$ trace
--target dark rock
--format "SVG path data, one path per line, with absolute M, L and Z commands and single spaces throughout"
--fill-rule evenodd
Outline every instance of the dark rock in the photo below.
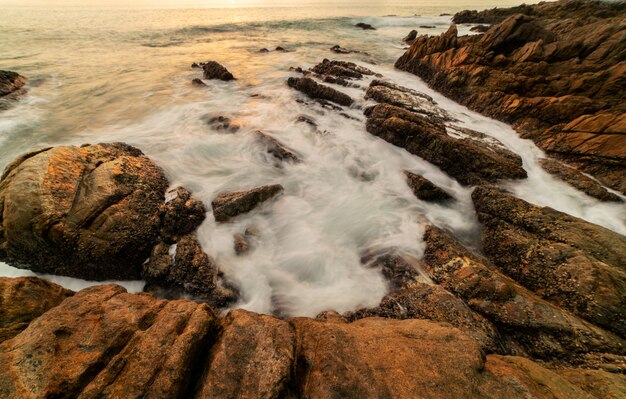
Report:
M 453 199 L 453 197 L 445 191 L 435 185 L 430 181 L 422 176 L 407 171 L 403 171 L 407 179 L 407 183 L 417 198 L 431 202 L 445 202 Z
M 0 70 L 0 98 L 7 96 L 16 92 L 23 88 L 26 82 L 26 78 L 22 76 L 15 72 L 11 71 Z
M 412 30 L 403 40 L 403 42 L 407 44 L 411 44 L 416 38 L 418 33 L 417 30 Z
M 207 85 L 200 79 L 196 78 L 192 80 L 192 85 L 198 87 L 207 87 Z
M 202 64 L 204 63 L 194 63 L 196 62 L 192 63 L 191 68 L 202 68 Z
M 275 51 L 282 52 L 286 52 L 288 51 L 284 48 L 280 46 L 276 47 Z
M 576 169 L 565 165 L 562 163 L 553 159 L 543 159 L 539 161 L 544 170 L 557 177 L 574 187 L 590 196 L 594 197 L 600 200 L 605 201 L 621 202 L 622 200 L 619 196 L 610 192 L 595 180 L 585 175 Z
M 349 106 L 353 104 L 354 100 L 347 95 L 327 86 L 321 85 L 310 78 L 298 78 L 290 77 L 287 82 L 289 86 L 308 95 L 310 98 L 325 100 L 334 102 L 340 105 Z
M 221 116 L 212 117 L 208 119 L 208 124 L 214 129 L 218 131 L 224 131 L 232 133 L 236 132 L 241 128 L 241 124 L 239 122 L 231 120 L 231 118 L 219 115 Z
M 431 120 L 421 115 L 387 104 L 379 104 L 368 110 L 367 131 L 393 144 L 404 148 L 411 153 L 419 156 L 439 167 L 465 185 L 480 184 L 484 182 L 496 181 L 500 179 L 519 179 L 527 177 L 522 165 L 521 157 L 505 149 L 491 147 L 477 140 L 470 138 L 457 139 L 447 134 L 445 126 L 438 120 Z
M 353 52 L 352 50 L 349 50 L 338 45 L 336 45 L 332 47 L 331 46 L 330 50 L 336 53 L 341 54 L 349 54 Z
M 366 100 L 372 99 L 380 103 L 384 103 L 403 108 L 409 111 L 415 112 L 444 121 L 453 120 L 446 111 L 439 107 L 435 101 L 430 96 L 398 85 L 392 82 L 385 80 L 373 80 L 365 95 Z
M 258 187 L 250 190 L 244 191 L 221 194 L 212 201 L 213 213 L 216 221 L 221 222 L 227 221 L 231 218 L 243 213 L 247 213 L 256 207 L 257 205 L 270 199 L 282 192 L 284 187 L 277 184 Z
M 282 161 L 297 163 L 301 162 L 300 158 L 293 150 L 289 149 L 277 140 L 270 136 L 262 132 L 258 131 L 255 132 L 256 136 L 261 143 L 267 147 L 267 152 L 279 160 Z
M 360 22 L 355 25 L 355 27 L 358 27 L 364 30 L 377 30 L 372 25 Z
M 38 317 L 20 334 L 0 345 L 0 397 L 9 399 L 67 397 L 95 398 L 108 397 L 130 397 L 159 398 L 190 397 L 188 387 L 195 383 L 194 376 L 204 348 L 216 334 L 218 323 L 209 307 L 190 301 L 159 301 L 148 295 L 129 295 L 120 286 L 104 285 L 85 289 Z
M 226 317 L 221 320 L 222 333 L 207 355 L 210 362 L 199 382 L 196 398 L 277 398 L 286 397 L 289 382 L 290 384 L 295 356 L 295 335 L 289 323 L 270 316 L 257 314 L 238 309 L 230 311 Z
M 58 305 L 65 299 L 73 295 L 73 292 L 53 283 L 34 277 L 28 277 L 12 278 L 0 277 L 0 343 L 14 337 L 22 331 L 35 319 L 50 309 Z
M 490 28 L 490 26 L 486 25 L 477 25 L 470 28 L 470 31 L 475 32 L 483 33 L 487 32 Z
M 51 273 L 93 280 L 122 279 L 136 279 L 140 277 L 142 263 L 149 255 L 153 245 L 158 242 L 162 226 L 161 212 L 168 183 L 161 169 L 148 159 L 140 150 L 122 143 L 59 147 L 32 152 L 21 156 L 6 168 L 0 183 L 0 259 L 19 267 L 24 267 L 40 273 Z
M 217 267 L 214 260 L 203 252 L 199 243 L 194 235 L 187 235 L 182 237 L 173 245 L 162 243 L 155 246 L 148 262 L 144 264 L 142 276 L 146 282 L 145 291 L 155 293 L 160 297 L 171 299 L 181 298 L 190 295 L 197 300 L 208 302 L 214 307 L 221 308 L 235 301 L 237 297 L 235 289 L 219 279 Z
M 203 64 L 202 65 L 203 70 L 205 79 L 217 79 L 225 81 L 229 81 L 235 79 L 231 73 L 224 67 L 220 64 L 214 61 L 210 61 Z
M 332 60 L 324 59 L 323 61 L 312 68 L 312 72 L 322 75 L 331 75 L 339 78 L 350 79 L 362 79 L 364 75 L 372 76 L 377 74 L 367 68 L 363 67 L 351 62 Z
M 427 228 L 424 238 L 426 245 L 423 265 L 425 270 L 433 280 L 458 297 L 462 299 L 474 310 L 495 324 L 503 338 L 503 343 L 511 353 L 543 358 L 573 359 L 590 352 L 605 352 L 623 354 L 626 350 L 626 342 L 614 335 L 590 324 L 538 297 L 509 278 L 503 275 L 487 260 L 466 249 L 450 234 L 433 226 Z
M 433 29 L 437 27 L 434 25 L 420 25 L 419 28 L 426 29 Z
M 236 233 L 233 238 L 234 240 L 234 249 L 236 254 L 239 255 L 243 255 L 249 252 L 250 248 L 250 242 L 246 236 L 245 234 Z
M 261 49 L 257 51 L 260 53 L 269 53 L 270 51 L 269 49 L 265 48 L 261 48 Z
M 380 269 L 383 275 L 390 284 L 391 290 L 397 290 L 413 282 L 418 278 L 420 268 L 418 260 L 411 256 L 407 255 L 397 254 L 392 251 L 366 251 L 361 257 L 361 262 L 371 268 L 376 268 Z
M 626 310 L 626 237 L 602 227 L 554 210 L 533 205 L 494 188 L 478 187 L 472 195 L 479 219 L 484 227 L 482 234 L 483 250 L 503 272 L 544 298 L 596 324 L 626 337 L 626 320 L 622 317 Z
M 313 127 L 317 127 L 318 126 L 314 119 L 305 115 L 300 115 L 296 120 L 296 121 L 301 123 L 305 123 Z
M 161 236 L 166 242 L 171 243 L 175 242 L 177 237 L 189 234 L 196 230 L 204 220 L 206 216 L 206 209 L 203 203 L 197 199 L 186 189 L 182 187 L 177 188 L 166 193 L 166 201 L 164 207 L 163 224 Z

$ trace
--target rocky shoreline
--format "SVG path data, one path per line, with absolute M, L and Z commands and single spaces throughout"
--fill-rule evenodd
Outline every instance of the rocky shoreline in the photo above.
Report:
M 205 398 L 623 398 L 626 386 L 626 236 L 551 208 L 534 205 L 508 192 L 501 183 L 528 178 L 521 157 L 493 138 L 462 126 L 428 95 L 402 86 L 356 63 L 326 59 L 308 70 L 297 67 L 285 82 L 298 102 L 349 118 L 346 109 L 362 109 L 367 132 L 435 165 L 461 185 L 472 188 L 471 199 L 481 226 L 479 248 L 471 247 L 451 232 L 431 224 L 422 224 L 424 256 L 420 259 L 388 249 L 360 253 L 362 266 L 379 270 L 391 288 L 379 305 L 339 314 L 330 308 L 313 318 L 262 315 L 231 307 L 240 297 L 239 287 L 224 276 L 217 261 L 201 247 L 196 231 L 207 216 L 222 224 L 246 219 L 287 190 L 278 181 L 240 191 L 218 193 L 209 208 L 183 187 L 172 188 L 163 170 L 135 147 L 120 142 L 38 149 L 20 156 L 6 168 L 0 180 L 0 261 L 38 272 L 97 280 L 144 279 L 145 293 L 131 295 L 118 285 L 101 285 L 74 292 L 36 277 L 0 278 L 0 398 L 84 397 Z M 571 1 L 456 14 L 454 22 L 494 24 L 482 35 L 458 36 L 455 26 L 439 37 L 410 35 L 411 47 L 396 66 L 417 74 L 435 88 L 474 109 L 512 123 L 558 159 L 545 160 L 542 167 L 579 190 L 602 201 L 621 202 L 622 198 L 559 159 L 594 175 L 603 183 L 624 193 L 623 144 L 617 157 L 592 144 L 581 157 L 543 146 L 543 136 L 574 138 L 567 126 L 604 126 L 593 132 L 594 140 L 621 140 L 619 92 L 588 89 L 583 95 L 547 90 L 540 100 L 529 94 L 549 80 L 564 90 L 575 74 L 614 73 L 623 63 L 608 57 L 591 67 L 589 40 L 573 47 L 588 55 L 574 67 L 563 46 L 580 29 L 608 24 L 602 34 L 611 39 L 625 30 L 615 21 L 626 18 L 626 7 Z M 262 130 L 247 132 L 225 115 L 208 120 L 215 130 L 231 135 L 250 134 L 268 155 L 266 161 L 278 169 L 307 163 L 307 159 Z M 458 199 L 417 172 L 398 170 L 417 199 L 451 207 Z M 236 255 L 254 258 L 255 237 L 264 232 L 252 224 L 232 238 Z M 562 78 L 520 79 L 524 84 L 499 86 L 518 68 L 537 68 L 536 64 Z M 193 64 L 202 70 L 204 79 L 234 80 L 234 75 L 216 61 Z M 604 54 L 621 51 L 624 43 L 606 39 Z M 572 26 L 570 12 L 589 12 L 589 17 Z M 316 120 L 303 116 L 297 119 L 317 130 Z M 197 77 L 193 85 L 206 85 Z

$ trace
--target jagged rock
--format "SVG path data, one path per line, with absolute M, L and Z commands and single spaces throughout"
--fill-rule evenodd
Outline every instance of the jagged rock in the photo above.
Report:
M 553 159 L 542 159 L 539 162 L 543 169 L 581 191 L 600 200 L 605 201 L 622 202 L 621 198 L 617 195 L 608 191 L 600 184 L 595 180 L 586 176 L 578 170 L 571 167 L 567 166 L 560 162 Z
M 626 9 L 621 2 L 569 1 L 564 0 L 514 8 L 461 12 L 454 17 L 456 23 L 495 23 L 484 35 L 458 36 L 454 26 L 446 33 L 436 37 L 421 36 L 414 41 L 411 47 L 396 63 L 396 68 L 417 74 L 437 90 L 476 111 L 512 124 L 525 138 L 529 138 L 553 156 L 597 177 L 604 184 L 626 194 L 626 135 L 612 133 L 623 129 L 624 124 L 620 122 L 625 112 L 623 97 L 624 53 L 626 49 L 626 28 L 622 23 L 626 15 Z
M 222 280 L 214 260 L 205 253 L 194 235 L 187 235 L 179 238 L 175 244 L 170 245 L 162 243 L 155 246 L 148 262 L 144 264 L 142 276 L 146 282 L 144 291 L 156 293 L 160 297 L 171 299 L 186 297 L 191 295 L 197 300 L 209 302 L 213 306 L 217 308 L 224 307 L 237 299 L 237 293 L 234 288 Z
M 358 27 L 364 30 L 377 30 L 372 25 L 365 23 L 360 22 L 355 25 L 355 27 Z
M 12 71 L 0 70 L 0 110 L 10 107 L 6 100 L 14 100 L 16 97 L 25 92 L 24 87 L 27 79 L 17 73 Z
M 162 223 L 160 215 L 168 183 L 162 171 L 139 150 L 125 144 L 118 143 L 48 148 L 24 154 L 6 168 L 0 182 L 0 260 L 41 273 L 51 273 L 93 280 L 120 279 L 139 279 L 142 264 L 158 241 Z
M 277 46 L 275 49 L 275 51 L 282 52 L 286 52 L 288 51 L 284 48 L 280 46 Z
M 244 191 L 221 194 L 212 201 L 213 213 L 216 221 L 220 222 L 224 222 L 240 214 L 249 212 L 261 203 L 269 200 L 283 191 L 283 187 L 278 184 L 258 187 L 250 190 Z
M 73 292 L 53 283 L 38 278 L 32 277 L 8 278 L 0 277 L 0 343 L 17 335 L 29 325 L 31 321 L 35 319 L 50 309 L 56 306 L 68 297 L 72 296 Z
M 148 295 L 130 295 L 120 286 L 104 285 L 85 289 L 67 299 L 32 322 L 22 333 L 0 345 L 0 396 L 9 399 L 21 399 L 51 397 L 74 397 L 89 398 L 112 397 L 189 397 L 203 349 L 215 334 L 218 322 L 208 306 L 189 301 L 159 301 Z
M 573 360 L 582 354 L 593 352 L 604 352 L 624 354 L 626 350 L 626 342 L 618 337 L 586 322 L 538 297 L 498 271 L 490 262 L 466 249 L 448 233 L 438 228 L 429 226 L 424 236 L 426 246 L 423 265 L 424 269 L 433 280 L 467 303 L 474 310 L 495 324 L 503 338 L 503 343 L 510 353 L 541 358 L 567 358 Z
M 220 398 L 276 398 L 285 397 L 290 383 L 295 356 L 295 335 L 288 323 L 274 317 L 252 313 L 242 310 L 232 310 L 221 322 L 223 332 L 208 354 L 210 362 L 202 377 L 195 397 L 199 399 Z
M 372 76 L 377 74 L 376 73 L 367 68 L 363 67 L 351 62 L 324 59 L 323 61 L 312 68 L 312 71 L 320 75 L 331 75 L 339 78 L 350 79 L 362 79 L 364 75 Z
M 178 187 L 175 189 L 171 190 L 166 193 L 166 201 L 164 207 L 164 214 L 162 218 L 162 228 L 161 237 L 168 243 L 172 243 L 176 241 L 177 237 L 186 235 L 195 231 L 206 218 L 206 209 L 203 203 L 194 197 L 188 190 L 183 187 Z
M 403 42 L 410 45 L 416 38 L 418 33 L 417 30 L 412 30 L 404 39 L 403 37 Z
M 279 160 L 282 161 L 297 163 L 301 162 L 300 158 L 293 150 L 289 149 L 277 140 L 270 136 L 262 132 L 258 131 L 255 133 L 258 139 L 261 143 L 267 147 L 267 152 Z
M 445 191 L 435 185 L 430 181 L 422 176 L 407 171 L 403 171 L 407 179 L 407 183 L 417 198 L 431 202 L 445 202 L 453 199 L 453 197 Z
M 208 62 L 201 64 L 204 72 L 204 79 L 217 79 L 225 81 L 229 81 L 235 79 L 233 75 L 222 65 L 214 61 L 208 61 Z
M 496 265 L 509 276 L 544 298 L 594 323 L 626 337 L 626 321 L 623 316 L 626 312 L 626 237 L 605 228 L 546 207 L 539 207 L 494 188 L 478 187 L 472 195 L 479 220 L 483 225 L 482 236 L 483 250 Z
M 367 110 L 367 131 L 432 163 L 465 185 L 480 184 L 486 182 L 492 182 L 501 179 L 521 179 L 527 176 L 519 156 L 502 148 L 494 148 L 482 142 L 469 138 L 458 139 L 448 134 L 443 123 L 435 119 L 430 120 L 424 116 L 404 109 L 386 104 L 379 104 Z
M 270 50 L 266 48 L 261 48 L 261 49 L 257 51 L 260 53 L 266 53 L 270 52 Z
M 200 79 L 196 78 L 191 81 L 192 85 L 198 87 L 207 87 L 207 85 Z
M 406 110 L 423 114 L 427 116 L 445 121 L 452 120 L 448 113 L 437 105 L 437 104 L 430 96 L 398 85 L 392 82 L 384 80 L 375 80 L 371 82 L 364 99 L 372 99 L 380 103 L 384 103 L 402 108 Z
M 352 105 L 354 101 L 351 97 L 332 88 L 324 85 L 320 85 L 310 78 L 298 78 L 290 77 L 287 82 L 289 86 L 305 94 L 314 99 L 318 99 L 331 101 L 340 105 L 348 106 Z
M 212 117 L 208 119 L 208 124 L 214 129 L 218 131 L 225 131 L 231 133 L 235 133 L 241 128 L 241 124 L 239 122 L 231 120 L 231 118 L 221 115 L 219 116 Z

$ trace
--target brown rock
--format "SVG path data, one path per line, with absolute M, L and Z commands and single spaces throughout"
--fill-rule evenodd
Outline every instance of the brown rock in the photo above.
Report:
M 162 171 L 136 148 L 120 143 L 95 145 L 59 147 L 32 152 L 20 157 L 5 169 L 0 185 L 0 259 L 17 266 L 26 267 L 36 272 L 57 274 L 93 280 L 118 279 L 139 279 L 142 264 L 157 241 L 161 228 L 160 213 L 168 183 Z
M 31 321 L 35 319 L 50 309 L 56 306 L 66 298 L 72 296 L 73 292 L 55 284 L 35 277 L 28 277 L 12 278 L 0 277 L 0 343 L 17 335 L 29 325 Z
M 288 148 L 280 142 L 274 138 L 260 131 L 256 131 L 255 133 L 259 141 L 267 147 L 267 152 L 273 156 L 277 159 L 281 161 L 285 161 L 295 163 L 301 162 L 299 156 L 292 150 Z
M 214 61 L 208 61 L 208 62 L 201 64 L 204 72 L 204 79 L 217 79 L 225 81 L 235 80 L 234 76 L 224 67 L 220 64 Z
M 219 115 L 221 116 L 212 117 L 208 119 L 208 124 L 214 129 L 218 131 L 225 131 L 231 133 L 236 133 L 241 127 L 240 123 L 231 119 L 231 118 Z
M 200 87 L 207 87 L 207 86 L 201 79 L 195 78 L 191 82 L 193 86 Z
M 375 72 L 351 62 L 324 59 L 323 61 L 312 68 L 311 71 L 320 75 L 331 75 L 338 78 L 351 79 L 362 79 L 364 75 L 370 76 L 375 75 Z
M 165 212 L 163 216 L 163 226 L 161 235 L 163 239 L 169 243 L 174 242 L 178 236 L 183 236 L 194 232 L 204 220 L 206 216 L 206 209 L 203 203 L 197 199 L 186 189 L 182 187 L 179 187 L 166 193 L 166 201 L 164 207 Z
M 623 354 L 626 349 L 626 343 L 617 336 L 602 330 L 543 300 L 499 272 L 489 261 L 474 254 L 462 246 L 447 232 L 432 226 L 427 228 L 424 238 L 426 245 L 423 265 L 425 270 L 433 280 L 463 300 L 475 311 L 479 313 L 495 324 L 504 339 L 509 351 L 515 354 L 530 355 L 539 358 L 548 358 L 553 357 L 574 359 L 581 354 L 592 352 L 607 352 Z
M 626 237 L 607 229 L 549 208 L 541 208 L 494 188 L 478 187 L 472 195 L 479 219 L 484 227 L 482 234 L 483 250 L 502 271 L 542 297 L 592 322 L 626 337 L 626 321 L 622 316 L 626 311 Z
M 548 172 L 588 195 L 604 201 L 622 202 L 621 198 L 615 194 L 611 193 L 594 179 L 590 178 L 574 168 L 567 166 L 556 160 L 547 158 L 539 161 L 541 166 Z
M 412 173 L 408 171 L 404 171 L 405 176 L 406 174 L 407 183 L 417 198 L 431 202 L 445 202 L 453 199 L 453 197 L 445 191 L 435 185 L 430 181 L 422 176 Z
M 487 32 L 490 28 L 490 26 L 486 25 L 477 25 L 470 28 L 470 31 L 474 32 L 483 33 Z
M 0 396 L 4 398 L 80 397 L 85 398 L 114 397 L 143 397 L 147 398 L 186 397 L 200 353 L 215 333 L 217 325 L 216 318 L 207 306 L 188 301 L 158 301 L 147 295 L 129 295 L 119 286 L 105 285 L 86 289 L 67 299 L 35 320 L 22 333 L 0 345 Z
M 289 86 L 308 95 L 311 98 L 329 101 L 336 103 L 340 105 L 349 106 L 353 104 L 354 100 L 347 95 L 327 86 L 321 85 L 310 78 L 298 78 L 290 77 L 287 82 Z
M 360 22 L 355 25 L 355 27 L 358 27 L 364 30 L 377 30 L 372 25 Z
M 220 222 L 224 222 L 240 214 L 249 212 L 262 202 L 269 200 L 283 191 L 283 187 L 278 184 L 258 187 L 247 191 L 236 192 L 221 194 L 212 201 L 213 213 L 216 221 Z
M 410 45 L 416 38 L 418 33 L 417 30 L 412 30 L 404 39 L 403 37 L 403 42 Z
M 597 370 L 574 369 L 570 368 L 556 371 L 558 374 L 572 384 L 580 388 L 591 395 L 596 398 L 617 399 L 623 398 L 626 391 L 626 376 L 622 374 L 610 373 L 605 371 Z
M 374 80 L 370 85 L 365 95 L 365 99 L 372 99 L 380 103 L 384 103 L 402 108 L 406 110 L 419 113 L 431 118 L 435 118 L 443 121 L 447 121 L 452 119 L 446 111 L 439 107 L 435 101 L 429 96 L 411 89 L 405 88 L 385 80 Z
M 292 372 L 292 365 L 294 361 L 295 335 L 287 322 L 270 316 L 256 314 L 242 310 L 232 310 L 221 322 L 223 332 L 209 353 L 210 362 L 202 377 L 195 398 L 199 399 L 218 398 L 276 398 L 285 397 Z
M 472 138 L 459 139 L 447 134 L 445 126 L 439 121 L 435 119 L 430 120 L 424 116 L 387 104 L 379 104 L 368 110 L 367 131 L 432 163 L 465 185 L 479 184 L 504 179 L 518 179 L 526 177 L 526 173 L 522 166 L 521 158 L 515 154 L 502 148 L 495 148 Z
M 0 109 L 7 108 L 8 104 L 4 104 L 4 100 L 9 100 L 14 99 L 17 95 L 21 94 L 25 91 L 24 88 L 27 79 L 15 72 L 11 71 L 0 70 L 0 102 Z

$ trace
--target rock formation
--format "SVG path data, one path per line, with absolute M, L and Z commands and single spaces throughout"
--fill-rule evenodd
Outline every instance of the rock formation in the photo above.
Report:
M 22 76 L 15 72 L 11 71 L 0 70 L 0 110 L 8 107 L 6 100 L 10 100 L 15 99 L 16 96 L 24 92 L 24 86 L 26 82 L 26 78 Z
M 245 191 L 227 193 L 219 195 L 212 201 L 213 213 L 216 221 L 220 222 L 224 222 L 240 214 L 249 212 L 261 203 L 269 200 L 283 191 L 283 187 L 278 184 L 270 185 L 258 187 Z
M 203 75 L 204 79 L 217 79 L 227 81 L 235 80 L 234 76 L 222 65 L 214 61 L 209 61 L 205 63 L 200 63 L 199 65 L 203 70 Z
M 333 102 L 340 105 L 349 106 L 353 104 L 354 100 L 347 95 L 327 86 L 316 83 L 313 79 L 305 77 L 301 78 L 290 77 L 287 82 L 289 86 L 299 91 L 304 93 L 311 98 L 316 99 Z
M 453 197 L 445 191 L 435 185 L 430 181 L 422 176 L 413 173 L 405 170 L 404 174 L 406 175 L 407 183 L 417 198 L 427 201 L 434 202 L 444 202 L 453 199 Z

